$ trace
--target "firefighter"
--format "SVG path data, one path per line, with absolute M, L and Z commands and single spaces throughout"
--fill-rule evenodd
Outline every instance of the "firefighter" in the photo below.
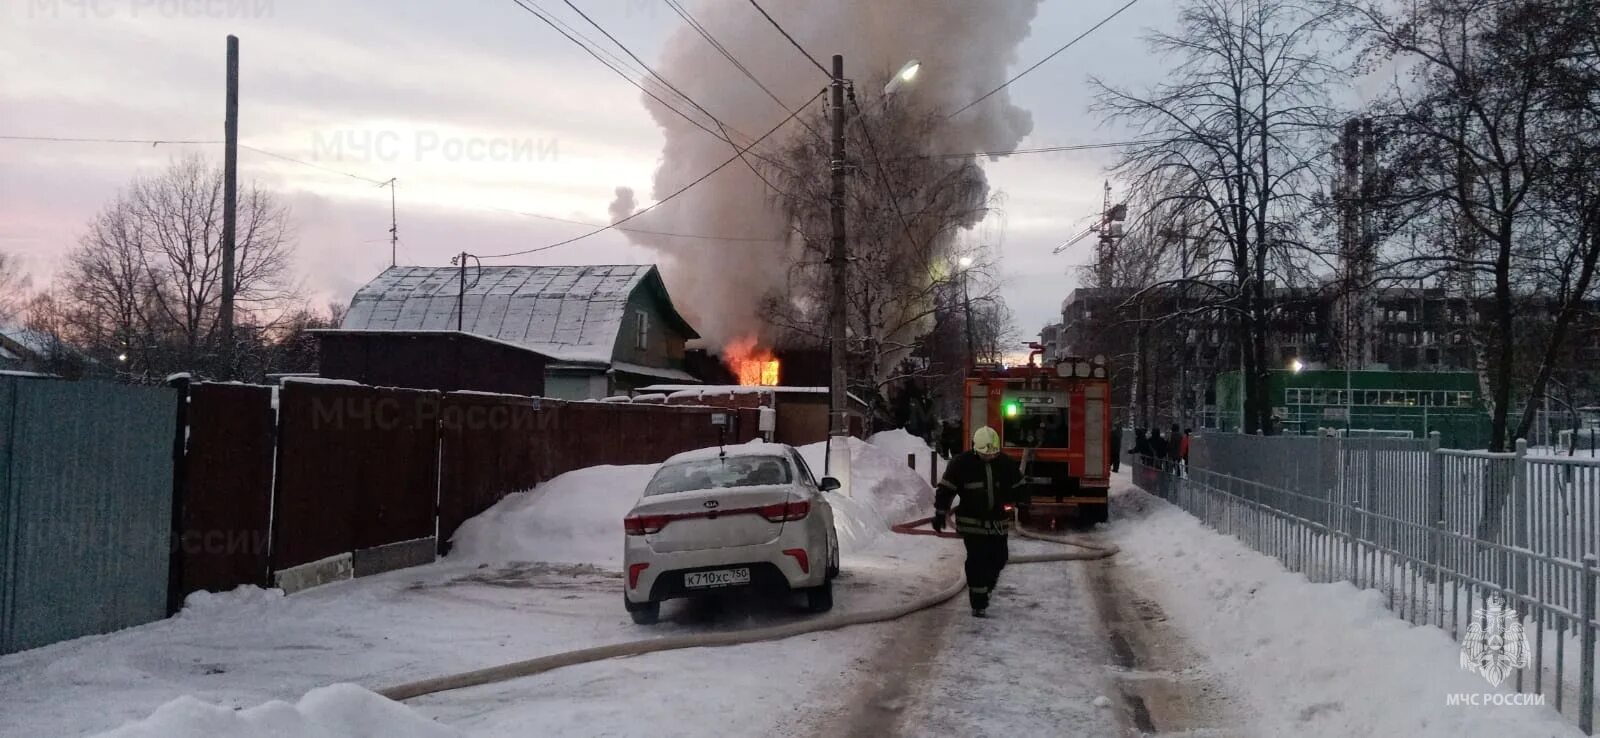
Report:
M 967 553 L 965 567 L 970 605 L 974 616 L 985 617 L 991 594 L 1008 559 L 1007 536 L 1010 524 L 1009 508 L 1021 501 L 1023 481 L 1017 462 L 1000 452 L 1000 438 L 995 430 L 984 425 L 974 433 L 972 450 L 957 456 L 951 460 L 936 491 L 933 526 L 936 531 L 943 531 L 954 498 L 961 500 L 954 510 L 956 529 L 963 539 Z

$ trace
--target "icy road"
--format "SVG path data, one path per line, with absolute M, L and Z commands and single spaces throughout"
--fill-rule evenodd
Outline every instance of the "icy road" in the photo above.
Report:
M 1412 627 L 1386 613 L 1376 597 L 1344 585 L 1314 585 L 1118 480 L 1112 524 L 1090 535 L 1123 548 L 1113 560 L 1008 566 L 989 620 L 973 620 L 961 599 L 898 621 L 729 648 L 682 650 L 576 666 L 536 676 L 394 703 L 369 691 L 393 684 L 579 648 L 668 635 L 733 630 L 805 619 L 779 602 L 672 603 L 656 628 L 634 627 L 619 602 L 620 519 L 650 467 L 584 469 L 507 500 L 462 529 L 456 553 L 438 564 L 327 586 L 289 597 L 259 589 L 193 597 L 178 618 L 0 658 L 0 736 L 159 736 L 166 738 L 525 736 L 830 736 L 853 735 L 1070 736 L 1576 736 L 1564 719 L 1545 708 L 1446 706 L 1446 693 L 1484 690 L 1483 681 L 1457 668 L 1457 646 L 1437 629 Z M 931 493 L 922 477 L 903 468 L 910 438 L 890 433 L 853 449 L 855 497 L 838 505 L 846 574 L 839 580 L 835 613 L 876 609 L 936 591 L 958 571 L 962 555 L 958 541 L 891 535 L 886 526 L 926 510 Z M 1049 544 L 1013 539 L 1013 553 L 1049 550 Z

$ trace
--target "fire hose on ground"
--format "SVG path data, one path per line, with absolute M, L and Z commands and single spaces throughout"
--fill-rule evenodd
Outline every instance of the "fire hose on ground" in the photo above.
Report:
M 573 650 L 466 672 L 419 680 L 382 689 L 377 692 L 390 699 L 405 700 L 425 695 L 506 681 L 540 674 L 564 667 L 611 659 L 680 649 L 731 646 L 763 641 L 781 640 L 801 635 L 893 620 L 943 604 L 961 593 L 966 586 L 965 575 L 958 575 L 951 584 L 932 594 L 900 605 L 855 613 L 843 613 L 791 623 L 732 632 L 659 637 Z M 1117 554 L 1118 547 L 1108 544 L 1100 545 L 1029 531 L 1019 526 L 1016 531 L 1023 537 L 1076 548 L 1078 551 L 1012 556 L 1008 561 L 1012 564 L 1105 559 Z M 954 532 L 936 532 L 926 527 L 931 517 L 893 526 L 894 533 L 959 538 Z

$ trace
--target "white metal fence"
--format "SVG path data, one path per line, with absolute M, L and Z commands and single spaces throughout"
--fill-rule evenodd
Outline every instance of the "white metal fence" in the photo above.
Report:
M 1184 474 L 1135 465 L 1135 479 L 1143 489 L 1177 504 L 1213 528 L 1237 538 L 1314 581 L 1344 581 L 1381 592 L 1391 610 L 1411 623 L 1435 625 L 1461 640 L 1491 596 L 1522 615 L 1531 658 L 1506 684 L 1518 691 L 1545 695 L 1547 703 L 1574 719 L 1588 735 L 1594 731 L 1597 553 L 1600 549 L 1600 460 L 1531 456 L 1521 441 L 1517 452 L 1500 454 L 1439 449 L 1437 433 L 1427 439 L 1254 436 L 1208 433 L 1192 439 L 1191 463 Z

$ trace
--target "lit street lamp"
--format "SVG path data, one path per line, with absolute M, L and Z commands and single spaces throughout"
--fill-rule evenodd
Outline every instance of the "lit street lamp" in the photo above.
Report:
M 903 86 L 912 82 L 916 77 L 920 69 L 920 62 L 914 59 L 907 62 L 890 80 L 883 88 L 883 95 L 887 97 L 896 94 Z

